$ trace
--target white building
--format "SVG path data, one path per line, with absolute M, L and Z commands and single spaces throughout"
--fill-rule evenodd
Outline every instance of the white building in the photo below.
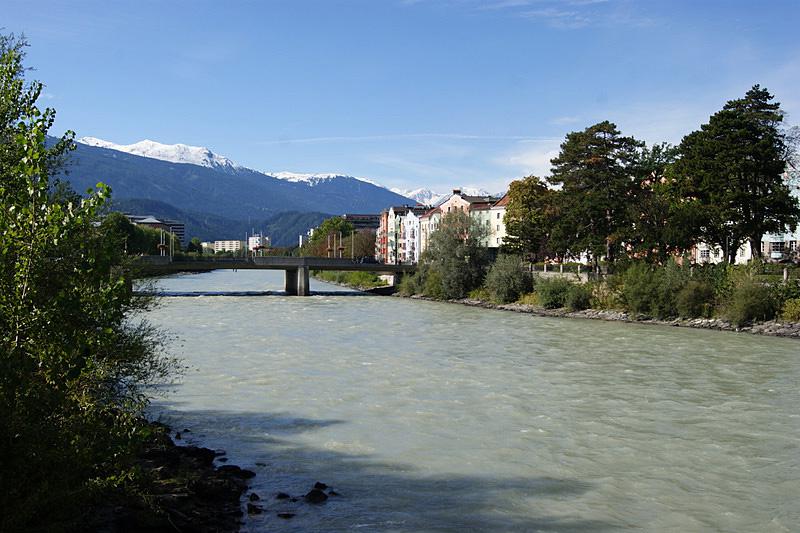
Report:
M 214 252 L 234 252 L 239 251 L 243 249 L 245 245 L 244 241 L 240 240 L 215 240 L 214 243 Z
M 503 245 L 507 235 L 505 221 L 504 219 L 509 199 L 506 193 L 502 198 L 491 207 L 490 212 L 490 223 L 491 229 L 489 247 L 494 247 L 498 248 Z
M 420 246 L 420 219 L 414 209 L 410 209 L 402 220 L 403 230 L 403 234 L 402 238 L 405 244 L 403 256 L 403 261 L 407 263 L 418 263 L 421 251 Z
M 269 247 L 270 245 L 270 238 L 259 234 L 248 237 L 248 251 L 255 251 L 259 249 Z
M 691 255 L 693 262 L 700 264 L 707 263 L 716 264 L 727 260 L 726 252 L 721 247 L 717 247 L 704 243 L 698 243 L 692 250 Z M 749 241 L 740 247 L 736 254 L 735 264 L 745 264 L 752 259 L 750 244 Z

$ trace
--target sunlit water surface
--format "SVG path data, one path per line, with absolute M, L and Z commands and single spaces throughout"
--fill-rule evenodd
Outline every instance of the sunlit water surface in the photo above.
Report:
M 154 412 L 180 429 L 190 428 L 189 442 L 227 450 L 230 462 L 258 472 L 250 487 L 261 496 L 266 513 L 246 518 L 245 531 L 466 531 L 800 531 L 800 343 L 792 340 L 708 331 L 541 317 L 396 298 L 334 294 L 338 287 L 312 281 L 312 289 L 327 293 L 310 297 L 260 296 L 166 297 L 148 318 L 177 336 L 171 351 L 191 367 L 172 391 L 154 404 Z M 281 291 L 283 280 L 281 271 L 220 271 L 161 279 L 160 288 L 173 292 Z M 275 501 L 278 490 L 301 496 L 317 481 L 325 482 L 341 494 L 322 505 Z M 276 517 L 279 510 L 298 513 L 291 521 Z

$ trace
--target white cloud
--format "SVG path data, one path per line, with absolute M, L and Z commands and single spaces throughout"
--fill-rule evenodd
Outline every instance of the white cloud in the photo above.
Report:
M 539 140 L 520 142 L 512 149 L 492 159 L 492 163 L 511 169 L 515 176 L 519 177 L 533 174 L 539 176 L 549 175 L 551 166 L 550 161 L 558 155 L 561 139 L 548 139 L 546 140 Z
M 551 120 L 550 123 L 554 125 L 566 125 L 575 124 L 580 122 L 583 120 L 579 117 L 575 116 L 561 116 L 563 117 L 558 117 Z

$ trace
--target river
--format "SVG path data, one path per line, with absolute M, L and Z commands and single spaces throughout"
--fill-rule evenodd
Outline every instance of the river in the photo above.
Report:
M 795 340 L 732 333 L 584 320 L 550 318 L 415 300 L 357 295 L 313 280 L 311 290 L 325 293 L 308 297 L 262 296 L 165 297 L 149 315 L 150 321 L 177 336 L 169 351 L 183 359 L 189 370 L 152 409 L 177 429 L 190 428 L 183 440 L 227 451 L 231 463 L 257 471 L 251 488 L 262 497 L 264 514 L 247 517 L 244 531 L 687 531 L 800 531 L 800 344 Z M 160 289 L 174 292 L 281 291 L 283 279 L 281 271 L 219 271 L 161 279 Z M 321 505 L 273 500 L 278 491 L 302 496 L 318 480 L 340 493 Z M 297 513 L 290 521 L 276 517 L 278 510 Z

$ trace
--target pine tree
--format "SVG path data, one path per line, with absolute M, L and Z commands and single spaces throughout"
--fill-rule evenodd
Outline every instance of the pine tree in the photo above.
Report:
M 785 132 L 780 128 L 783 117 L 779 104 L 767 90 L 755 84 L 742 99 L 731 100 L 705 124 L 685 137 L 680 144 L 681 159 L 674 165 L 683 196 L 697 200 L 703 216 L 699 223 L 698 232 L 704 240 L 725 250 L 730 263 L 734 262 L 737 250 L 749 239 L 753 256 L 760 257 L 762 236 L 766 233 L 784 231 L 787 227 L 794 228 L 800 218 L 800 208 L 784 178 L 789 151 Z
M 589 127 L 582 131 L 569 133 L 558 157 L 552 160 L 553 170 L 548 182 L 561 188 L 560 203 L 562 222 L 574 232 L 574 238 L 570 235 L 571 253 L 588 252 L 596 263 L 602 255 L 610 262 L 614 261 L 625 230 L 629 224 L 629 213 L 627 206 L 630 201 L 633 183 L 632 172 L 637 159 L 637 150 L 642 144 L 631 137 L 623 137 L 613 123 L 605 121 Z

